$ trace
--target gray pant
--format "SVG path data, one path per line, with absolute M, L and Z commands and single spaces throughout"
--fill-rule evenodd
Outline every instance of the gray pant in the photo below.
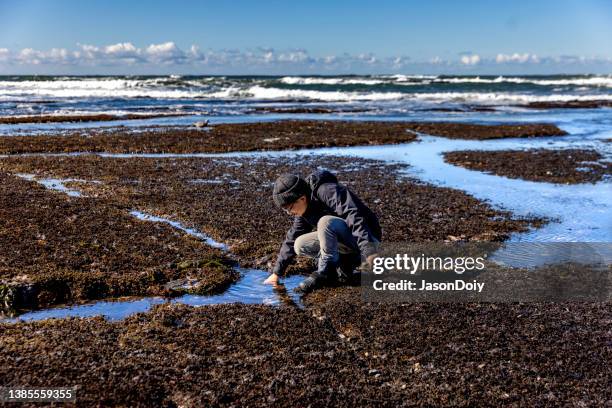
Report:
M 323 216 L 318 222 L 316 231 L 301 235 L 296 240 L 294 244 L 294 249 L 297 255 L 315 258 L 319 257 L 318 272 L 325 271 L 327 264 L 337 264 L 341 254 L 358 254 L 360 253 L 356 240 L 352 234 L 351 230 L 343 218 L 333 216 Z

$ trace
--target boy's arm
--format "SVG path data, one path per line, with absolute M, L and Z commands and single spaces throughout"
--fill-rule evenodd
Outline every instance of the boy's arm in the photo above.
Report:
M 309 224 L 301 217 L 294 217 L 293 224 L 287 233 L 285 239 L 282 244 L 275 264 L 272 270 L 272 273 L 278 276 L 284 273 L 285 269 L 291 262 L 295 256 L 294 245 L 295 241 L 299 236 L 312 231 L 313 227 Z

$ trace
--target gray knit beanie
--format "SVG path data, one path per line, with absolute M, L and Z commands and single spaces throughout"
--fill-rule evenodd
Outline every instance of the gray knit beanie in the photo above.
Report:
M 274 183 L 273 197 L 275 204 L 280 207 L 288 205 L 296 201 L 301 196 L 310 194 L 310 189 L 306 181 L 300 177 L 292 174 L 281 174 Z

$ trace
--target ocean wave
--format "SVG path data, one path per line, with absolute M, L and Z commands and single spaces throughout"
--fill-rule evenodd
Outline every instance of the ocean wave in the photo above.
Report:
M 612 100 L 612 95 L 599 95 L 595 94 L 589 95 L 562 94 L 546 95 L 523 94 L 511 93 L 495 93 L 491 92 L 487 93 L 465 92 L 440 92 L 436 93 L 430 93 L 412 94 L 411 97 L 422 100 L 460 102 L 489 102 L 502 103 L 507 102 L 518 103 L 541 102 L 548 102 L 557 101 L 561 102 L 577 100 L 580 101 L 605 100 Z
M 438 76 L 436 75 L 409 75 L 399 74 L 396 74 L 392 75 L 385 75 L 377 76 L 381 78 L 386 78 L 394 80 L 398 82 L 406 82 L 424 80 L 430 80 L 438 78 Z
M 612 76 L 552 77 L 450 77 L 418 75 L 381 75 L 356 77 L 305 77 L 289 76 L 278 78 L 187 77 L 170 76 L 156 77 L 57 77 L 53 80 L 0 80 L 0 101 L 50 99 L 64 99 L 69 100 L 105 98 L 112 99 L 120 98 L 185 99 L 248 100 L 317 100 L 333 102 L 407 100 L 459 101 L 492 103 L 505 102 L 520 103 L 525 102 L 612 99 L 612 95 L 607 90 L 612 84 Z M 469 87 L 470 83 L 516 83 L 554 86 L 554 91 L 549 91 L 537 86 L 513 92 L 511 86 L 500 88 L 500 92 L 478 92 L 479 88 Z M 411 87 L 398 87 L 390 90 L 385 84 L 408 85 L 428 85 L 425 92 L 411 92 Z M 298 89 L 302 84 L 319 84 L 336 85 L 337 89 Z M 348 84 L 375 85 L 367 91 L 356 91 L 341 87 Z M 459 83 L 467 85 L 449 93 L 447 87 L 440 87 L 439 83 Z M 288 85 L 295 84 L 295 87 L 280 87 L 279 82 Z M 386 86 L 377 88 L 381 83 Z
M 358 84 L 367 85 L 376 85 L 388 82 L 380 79 L 358 78 L 335 78 L 313 77 L 282 77 L 279 81 L 286 84 L 293 85 L 354 85 Z
M 45 112 L 44 116 L 64 116 L 68 117 L 72 116 L 77 117 L 83 116 L 104 115 L 124 116 L 128 115 L 137 116 L 141 116 L 146 119 L 149 115 L 170 116 L 176 116 L 176 114 L 182 114 L 189 115 L 189 112 L 183 112 L 178 109 L 173 111 L 161 110 L 152 110 L 144 112 L 116 109 L 92 110 L 84 110 L 61 109 L 53 111 Z M 24 114 L 26 115 L 11 115 L 12 118 L 20 118 L 39 117 L 39 115 Z
M 200 97 L 205 97 L 205 95 L 195 92 L 179 90 L 164 90 L 142 89 L 120 88 L 113 89 L 99 88 L 63 88 L 52 89 L 48 88 L 36 89 L 4 89 L 0 88 L 0 93 L 7 99 L 11 99 L 7 97 L 48 97 L 72 99 L 77 98 L 144 98 L 167 99 L 184 99 Z
M 479 76 L 471 77 L 442 77 L 435 75 L 408 75 L 397 74 L 393 75 L 382 75 L 370 77 L 353 78 L 333 77 L 283 77 L 278 81 L 290 85 L 379 85 L 383 84 L 398 85 L 428 85 L 432 83 L 443 84 L 502 84 L 506 83 L 511 84 L 528 84 L 544 86 L 560 86 L 601 87 L 612 88 L 612 76 L 575 77 L 559 79 L 549 79 L 534 77 L 508 77 L 500 76 L 493 78 L 483 78 Z
M 311 100 L 319 100 L 332 102 L 345 101 L 365 101 L 388 100 L 396 100 L 405 98 L 406 94 L 397 92 L 375 92 L 363 93 L 353 92 L 331 91 L 299 90 L 272 88 L 264 87 L 256 85 L 243 92 L 241 96 L 245 96 L 259 100 L 266 100 L 289 99 L 300 100 L 304 99 Z
M 612 95 L 580 95 L 570 94 L 542 95 L 507 93 L 452 92 L 414 93 L 384 92 L 373 92 L 367 93 L 331 91 L 297 90 L 273 88 L 267 88 L 256 86 L 240 93 L 242 97 L 266 100 L 282 99 L 336 101 L 373 101 L 396 100 L 412 100 L 462 102 L 493 102 L 497 103 L 504 102 L 518 103 L 560 101 L 582 100 L 586 101 L 593 100 L 612 100 Z
M 445 77 L 432 79 L 432 82 L 437 83 L 468 84 L 497 84 L 504 83 L 527 84 L 546 86 L 579 86 L 602 87 L 612 87 L 612 76 L 599 76 L 584 78 L 558 79 L 541 79 L 531 78 L 509 77 L 500 76 L 494 79 L 475 77 Z
M 383 75 L 370 77 L 354 78 L 330 77 L 284 77 L 279 80 L 280 82 L 291 85 L 353 85 L 357 84 L 370 85 L 390 84 L 405 85 L 427 85 L 433 83 L 460 84 L 501 84 L 505 83 L 514 84 L 530 84 L 542 86 L 570 86 L 593 87 L 612 87 L 612 76 L 577 77 L 562 79 L 548 79 L 533 77 L 509 77 L 499 76 L 494 78 L 468 77 L 444 77 L 429 75 L 408 75 L 396 74 L 394 75 Z

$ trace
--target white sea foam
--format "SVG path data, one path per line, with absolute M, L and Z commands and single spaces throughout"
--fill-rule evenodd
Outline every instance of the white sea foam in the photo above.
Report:
M 383 75 L 379 77 L 384 78 L 388 78 L 394 80 L 398 82 L 403 82 L 419 80 L 429 80 L 433 79 L 438 78 L 438 76 L 432 75 L 410 75 L 396 74 L 394 75 Z
M 170 112 L 166 110 L 160 111 L 137 112 L 122 110 L 105 109 L 104 111 L 84 110 L 80 110 L 58 109 L 60 110 L 44 112 L 44 116 L 77 117 L 85 116 L 106 115 L 117 116 L 119 117 L 129 115 L 133 117 L 141 117 L 144 119 L 148 119 L 151 115 L 155 115 L 161 117 L 167 116 L 172 117 L 176 116 L 178 113 L 186 115 L 190 115 L 190 113 L 180 112 L 178 111 Z M 10 117 L 15 119 L 32 118 L 38 118 L 42 115 L 27 114 L 25 115 L 10 115 Z
M 39 81 L 0 82 L 0 94 L 13 97 L 47 97 L 70 98 L 114 98 L 118 97 L 129 98 L 140 97 L 163 98 L 184 98 L 197 97 L 199 93 L 186 90 L 160 89 L 154 89 L 137 86 L 138 81 L 118 80 L 109 80 L 106 81 Z
M 378 92 L 362 93 L 352 92 L 330 91 L 298 90 L 262 87 L 257 85 L 250 88 L 245 92 L 246 96 L 256 99 L 272 100 L 277 99 L 305 99 L 329 101 L 355 101 L 394 100 L 405 98 L 406 94 L 395 92 Z
M 521 94 L 500 92 L 500 93 L 453 92 L 452 92 L 439 92 L 435 93 L 427 93 L 411 94 L 405 97 L 422 100 L 441 101 L 468 102 L 505 102 L 520 103 L 535 102 L 570 101 L 577 100 L 581 101 L 600 100 L 612 100 L 612 94 L 601 94 L 585 95 L 567 94 L 545 95 Z
M 380 79 L 362 78 L 334 78 L 312 77 L 282 77 L 279 82 L 294 85 L 294 84 L 301 85 L 314 85 L 318 84 L 325 85 L 354 85 L 358 84 L 367 85 L 376 85 L 388 82 Z
M 545 79 L 529 78 L 507 77 L 500 76 L 495 79 L 475 77 L 457 77 L 437 78 L 432 80 L 432 82 L 439 83 L 453 83 L 457 84 L 462 83 L 466 84 L 475 83 L 497 84 L 502 83 L 529 84 L 545 86 L 574 86 L 607 87 L 612 87 L 612 76 L 599 76 L 584 78 L 558 79 Z
M 246 96 L 256 99 L 308 99 L 328 101 L 352 101 L 403 100 L 408 100 L 412 99 L 430 101 L 478 102 L 502 102 L 523 103 L 541 101 L 602 100 L 612 100 L 612 94 L 590 95 L 563 94 L 549 95 L 520 94 L 503 92 L 497 93 L 457 92 L 412 93 L 390 92 L 375 92 L 365 93 L 333 91 L 294 90 L 290 89 L 268 88 L 255 85 L 245 92 Z
M 498 84 L 502 83 L 531 84 L 545 86 L 569 86 L 612 87 L 612 76 L 606 76 L 580 77 L 564 79 L 538 79 L 538 77 L 508 77 L 500 76 L 495 78 L 467 77 L 443 77 L 427 75 L 407 75 L 397 74 L 395 75 L 386 75 L 369 78 L 299 77 L 284 77 L 279 80 L 287 84 L 306 85 L 317 84 L 336 85 L 359 84 L 373 85 L 387 83 L 392 83 L 404 85 L 425 85 L 430 83 L 477 84 Z

